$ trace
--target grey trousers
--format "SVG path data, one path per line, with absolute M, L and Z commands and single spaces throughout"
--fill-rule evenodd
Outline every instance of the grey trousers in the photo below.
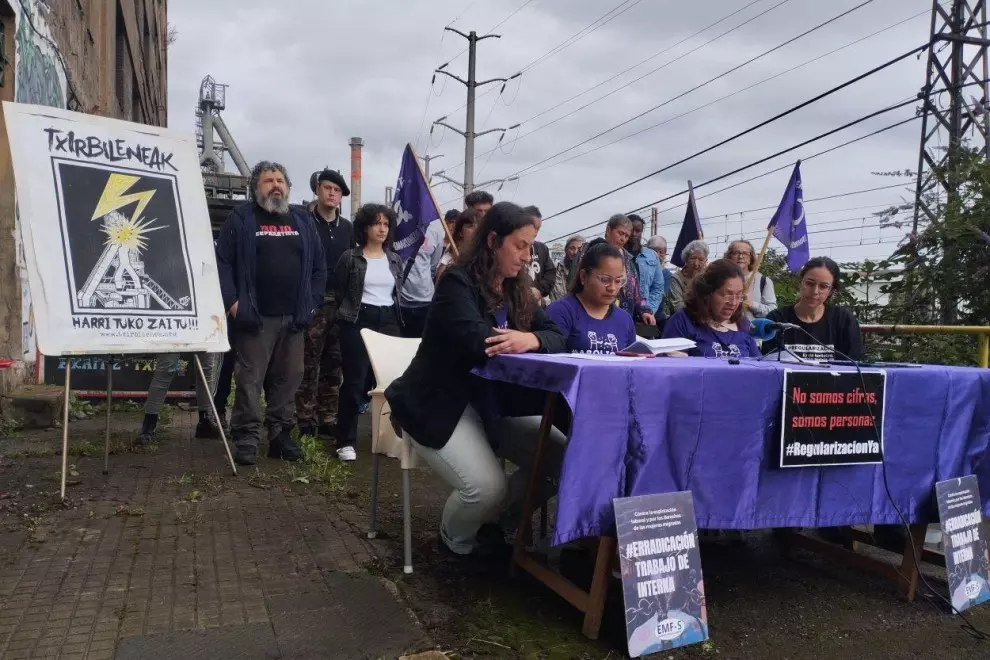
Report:
M 146 414 L 157 415 L 165 401 L 174 377 L 179 371 L 181 360 L 180 354 L 160 354 L 156 358 L 156 368 L 147 395 L 144 410 Z M 217 380 L 215 374 L 216 354 L 200 353 L 200 358 L 208 385 L 204 387 L 194 363 L 190 362 L 187 368 L 193 373 L 196 390 L 197 405 L 200 411 L 206 412 L 212 420 L 213 415 L 210 403 L 217 386 Z
M 256 333 L 238 332 L 236 336 L 237 354 L 234 370 L 235 396 L 230 425 L 233 442 L 238 445 L 257 447 L 260 443 L 262 426 L 261 395 L 265 392 L 266 406 L 264 421 L 271 439 L 282 430 L 291 430 L 296 423 L 295 395 L 302 381 L 304 369 L 304 333 L 291 330 L 293 320 L 291 316 L 277 317 L 262 317 L 262 328 Z
M 499 521 L 507 529 L 517 524 L 531 471 L 541 419 L 537 417 L 505 418 L 485 428 L 476 411 L 468 405 L 446 445 L 439 450 L 427 448 L 413 442 L 416 450 L 431 467 L 454 489 L 443 509 L 440 534 L 445 544 L 456 554 L 469 554 L 476 545 L 475 536 L 482 523 Z M 553 427 L 544 463 L 544 476 L 555 476 L 559 473 L 567 437 Z M 511 477 L 507 477 L 500 461 L 500 456 L 520 466 Z M 545 490 L 541 495 L 541 501 L 549 498 L 553 493 Z

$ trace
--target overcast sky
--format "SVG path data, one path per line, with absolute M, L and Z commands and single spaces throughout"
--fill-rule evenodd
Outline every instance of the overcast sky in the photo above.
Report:
M 466 78 L 466 41 L 443 27 L 486 33 L 497 24 L 500 37 L 478 44 L 478 80 L 524 73 L 501 93 L 498 84 L 479 89 L 476 130 L 522 125 L 508 132 L 497 151 L 498 133 L 477 138 L 475 180 L 480 182 L 519 175 L 518 180 L 489 188 L 498 198 L 539 206 L 546 217 L 680 160 L 926 42 L 930 0 L 878 0 L 801 39 L 653 111 L 658 106 L 862 2 L 858 0 L 710 0 L 702 3 L 677 0 L 488 0 L 476 2 L 448 0 L 295 0 L 279 3 L 250 0 L 170 0 L 169 21 L 179 32 L 169 51 L 169 126 L 192 131 L 200 81 L 207 73 L 229 86 L 224 118 L 249 163 L 268 158 L 284 163 L 295 183 L 293 199 L 309 198 L 308 174 L 327 165 L 349 175 L 349 138 L 364 138 L 363 201 L 384 201 L 385 187 L 395 183 L 402 150 L 411 141 L 421 154 L 444 154 L 431 165 L 459 180 L 463 177 L 464 140 L 439 126 L 430 137 L 429 124 L 446 114 L 450 123 L 463 129 L 465 87 L 440 75 L 431 88 L 432 69 L 446 61 L 450 72 Z M 924 84 L 924 60 L 912 57 L 820 102 L 705 155 L 545 223 L 540 237 L 548 241 L 684 190 L 689 179 L 697 185 L 912 96 Z M 724 251 L 727 237 L 751 237 L 758 250 L 773 209 L 780 200 L 794 161 L 914 115 L 913 105 L 875 118 L 697 191 L 704 231 L 716 252 Z M 911 181 L 874 176 L 873 172 L 916 168 L 920 121 L 911 123 L 801 164 L 806 200 Z M 806 203 L 812 252 L 844 260 L 886 256 L 904 231 L 879 230 L 871 212 L 910 197 L 905 187 Z M 659 205 L 660 234 L 675 241 L 686 199 L 686 194 Z M 913 16 L 911 20 L 763 84 L 747 87 Z M 458 206 L 459 190 L 446 183 L 433 188 L 444 209 Z M 782 171 L 707 197 L 713 191 L 779 167 Z M 646 115 L 582 145 L 575 146 L 645 111 Z M 738 13 L 694 37 L 697 32 L 734 12 Z M 602 232 L 598 227 L 581 232 L 588 237 Z

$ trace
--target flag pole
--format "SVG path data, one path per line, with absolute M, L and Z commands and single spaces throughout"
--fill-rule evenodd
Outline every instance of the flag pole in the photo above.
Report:
M 429 181 L 426 177 L 425 172 L 420 164 L 420 159 L 416 153 L 412 143 L 406 143 L 414 157 L 414 161 L 428 189 L 439 219 L 443 228 L 451 249 L 454 255 L 455 259 L 459 257 L 458 251 L 449 228 L 444 220 L 443 214 L 437 201 L 429 185 Z
M 760 251 L 756 259 L 754 266 L 747 279 L 744 293 L 748 296 L 750 290 L 755 277 L 758 273 L 764 259 L 771 238 L 773 234 L 774 226 L 769 227 Z

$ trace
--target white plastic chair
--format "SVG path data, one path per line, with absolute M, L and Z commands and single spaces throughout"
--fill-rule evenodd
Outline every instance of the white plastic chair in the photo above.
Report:
M 372 480 L 370 527 L 367 538 L 377 537 L 377 518 L 379 475 L 379 463 L 381 455 L 399 459 L 402 471 L 404 555 L 404 573 L 412 574 L 411 506 L 409 470 L 416 467 L 416 455 L 409 441 L 395 435 L 390 420 L 390 409 L 383 393 L 393 380 L 404 373 L 418 350 L 420 339 L 389 336 L 365 328 L 360 331 L 376 380 L 376 388 L 370 392 L 371 400 L 373 473 Z

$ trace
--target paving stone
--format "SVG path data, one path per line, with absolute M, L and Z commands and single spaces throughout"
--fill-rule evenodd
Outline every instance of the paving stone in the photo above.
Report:
M 152 657 L 156 660 L 215 660 L 219 658 L 236 658 L 265 660 L 283 657 L 278 648 L 271 626 L 267 624 L 249 624 L 202 631 L 186 631 L 130 638 L 121 642 L 114 656 L 115 660 L 141 660 Z

